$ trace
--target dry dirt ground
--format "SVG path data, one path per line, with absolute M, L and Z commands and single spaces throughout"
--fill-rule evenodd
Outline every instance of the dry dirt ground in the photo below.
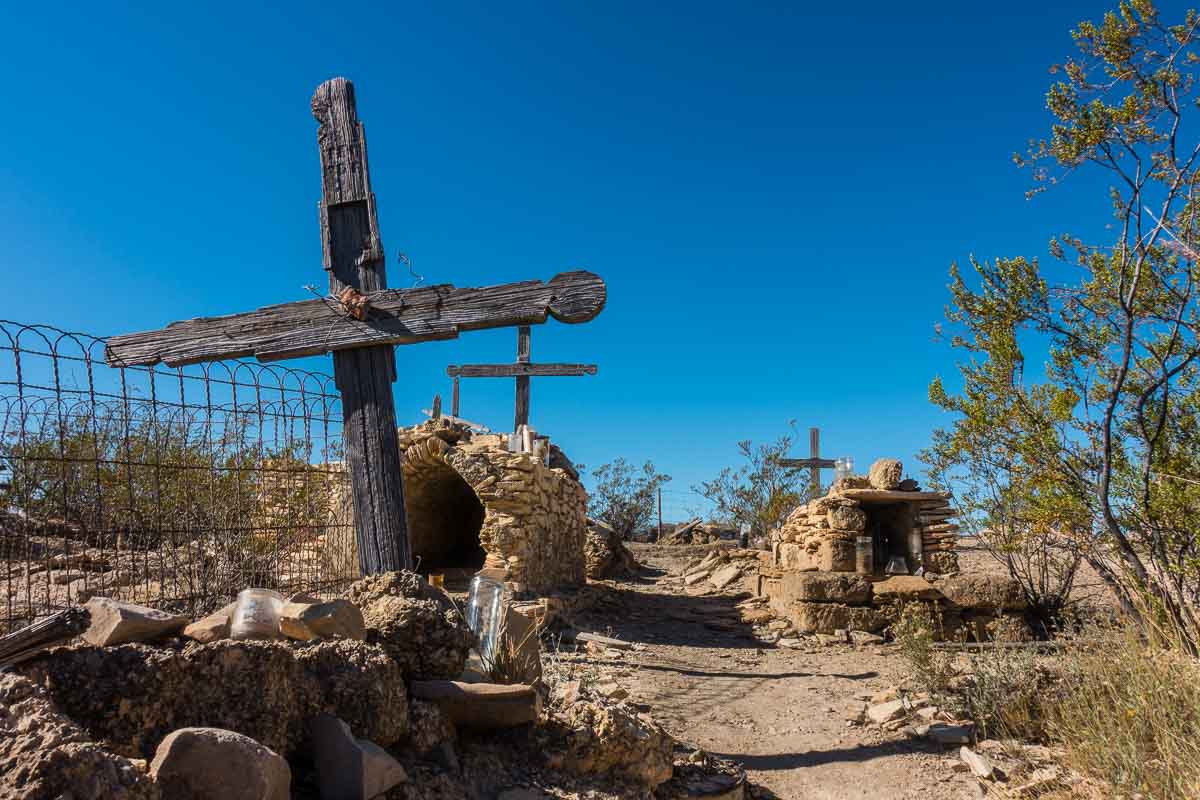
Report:
M 755 639 L 751 626 L 740 623 L 733 605 L 749 593 L 686 591 L 675 574 L 704 548 L 633 545 L 634 554 L 646 567 L 638 577 L 609 583 L 600 603 L 575 621 L 580 625 L 640 645 L 622 652 L 597 648 L 587 654 L 570 656 L 576 670 L 592 670 L 595 681 L 615 681 L 679 740 L 744 764 L 754 785 L 765 788 L 755 796 L 799 800 L 846 799 L 897 800 L 945 800 L 976 797 L 973 780 L 956 769 L 957 752 L 909 735 L 847 724 L 847 708 L 902 680 L 904 667 L 894 645 L 806 645 L 802 650 L 779 647 Z

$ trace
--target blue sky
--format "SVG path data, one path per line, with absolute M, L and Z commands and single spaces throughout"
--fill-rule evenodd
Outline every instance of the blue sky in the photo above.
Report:
M 1011 154 L 1049 128 L 1043 101 L 1049 67 L 1074 51 L 1068 32 L 1079 19 L 1097 16 L 1111 4 L 1012 2 L 1001 3 L 847 4 L 569 3 L 318 5 L 151 6 L 69 11 L 53 4 L 12 4 L 5 10 L 0 64 L 8 76 L 6 124 L 0 127 L 0 265 L 6 277 L 0 317 L 104 335 L 158 327 L 179 318 L 239 311 L 308 296 L 302 284 L 325 285 L 316 220 L 319 174 L 309 97 L 321 80 L 342 74 L 356 83 L 392 287 L 408 284 L 395 254 L 405 251 L 428 283 L 474 285 L 540 278 L 581 266 L 603 275 L 609 286 L 609 307 L 591 324 L 534 328 L 533 360 L 595 361 L 596 378 L 534 380 L 532 421 L 584 464 L 649 459 L 674 477 L 666 516 L 680 516 L 692 501 L 683 492 L 735 459 L 738 439 L 773 440 L 793 418 L 801 430 L 820 425 L 826 456 L 852 455 L 861 468 L 880 455 L 898 456 L 919 476 L 915 454 L 944 420 L 925 395 L 932 376 L 953 374 L 954 353 L 933 337 L 946 300 L 947 266 L 970 256 L 1043 255 L 1049 235 L 1091 225 L 1109 209 L 1091 181 L 1076 181 L 1029 203 L 1023 195 L 1031 177 L 1012 165 Z M 411 421 L 439 390 L 449 404 L 445 364 L 512 359 L 516 332 L 504 329 L 398 350 L 397 414 Z M 502 427 L 511 422 L 513 385 L 508 380 L 464 382 L 463 416 Z

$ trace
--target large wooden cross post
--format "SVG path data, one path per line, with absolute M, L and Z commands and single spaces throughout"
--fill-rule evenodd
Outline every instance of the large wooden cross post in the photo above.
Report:
M 548 363 L 539 364 L 531 363 L 531 332 L 529 326 L 519 326 L 518 332 L 517 361 L 509 364 L 480 364 L 452 365 L 447 367 L 447 374 L 454 379 L 452 413 L 456 418 L 459 414 L 459 379 L 463 377 L 480 378 L 514 377 L 516 385 L 514 432 L 528 424 L 530 404 L 530 378 L 535 377 L 596 375 L 597 366 L 592 364 Z
M 795 468 L 809 468 L 810 476 L 811 498 L 819 497 L 821 487 L 820 470 L 824 468 L 836 468 L 836 460 L 820 458 L 820 435 L 819 428 L 813 427 L 810 431 L 810 457 L 806 459 L 779 459 L 780 466 Z
M 162 330 L 112 337 L 106 341 L 106 360 L 113 366 L 152 365 L 161 362 L 173 367 L 252 355 L 264 362 L 333 352 L 336 384 L 342 396 L 345 447 L 354 498 L 360 563 L 364 575 L 411 567 L 406 523 L 400 457 L 392 388 L 397 376 L 393 345 L 455 338 L 463 331 L 544 323 L 550 317 L 569 323 L 587 322 L 601 312 L 607 297 L 602 278 L 586 271 L 562 273 L 547 282 L 532 281 L 478 288 L 439 285 L 407 290 L 387 290 L 374 196 L 370 186 L 364 128 L 357 116 L 353 85 L 342 77 L 322 83 L 312 98 L 322 169 L 322 196 L 319 206 L 325 269 L 329 272 L 329 297 L 265 307 L 252 312 L 173 323 Z

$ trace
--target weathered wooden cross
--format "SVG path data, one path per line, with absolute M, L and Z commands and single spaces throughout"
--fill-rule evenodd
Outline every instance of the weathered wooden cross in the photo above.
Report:
M 820 470 L 824 468 L 836 468 L 836 460 L 820 458 L 820 435 L 819 428 L 813 427 L 810 431 L 810 457 L 806 459 L 779 459 L 780 466 L 792 468 L 810 468 L 810 482 L 812 498 L 816 498 L 819 494 L 821 485 Z
M 106 343 L 106 360 L 113 366 L 152 365 L 161 362 L 174 366 L 250 356 L 264 362 L 333 352 L 335 381 L 342 397 L 345 448 L 354 498 L 360 563 L 364 575 L 411 567 L 392 383 L 396 380 L 395 345 L 456 338 L 462 331 L 544 323 L 550 316 L 565 323 L 584 323 L 598 315 L 606 302 L 606 288 L 600 276 L 584 271 L 561 273 L 547 282 L 531 281 L 478 288 L 439 285 L 406 290 L 386 290 L 384 251 L 379 235 L 375 198 L 370 186 L 364 128 L 358 119 L 352 83 L 337 77 L 318 86 L 312 100 L 312 112 L 317 121 L 322 180 L 319 216 L 325 268 L 331 276 L 329 297 L 271 306 L 240 314 L 175 322 L 162 330 L 111 337 Z
M 480 364 L 452 365 L 447 367 L 447 374 L 454 379 L 452 399 L 452 416 L 459 417 L 459 378 L 483 378 L 514 377 L 516 385 L 514 431 L 519 430 L 521 425 L 528 425 L 530 402 L 530 378 L 535 377 L 596 375 L 597 365 L 591 364 L 552 363 L 535 364 L 530 361 L 531 330 L 529 326 L 519 326 L 518 331 L 517 362 L 508 364 Z

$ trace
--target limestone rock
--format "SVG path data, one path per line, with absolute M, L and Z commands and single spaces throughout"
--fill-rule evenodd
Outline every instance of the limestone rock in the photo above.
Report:
M 827 515 L 828 522 L 830 528 L 856 532 L 860 532 L 865 529 L 867 521 L 866 513 L 859 507 L 848 505 L 839 505 L 831 508 Z
M 847 489 L 870 488 L 870 481 L 867 476 L 855 475 L 851 475 L 835 479 L 831 485 L 829 490 L 829 494 L 835 494 Z
M 850 604 L 865 604 L 870 598 L 872 590 L 871 582 L 864 577 L 854 573 L 809 572 L 805 573 L 786 573 L 782 576 L 780 591 L 781 596 L 787 600 L 795 600 L 807 602 L 830 602 Z
M 887 490 L 897 490 L 903 477 L 903 467 L 902 462 L 896 459 L 882 458 L 873 463 L 870 468 L 868 478 L 872 488 Z
M 552 713 L 550 725 L 559 735 L 559 746 L 553 749 L 548 758 L 550 766 L 581 774 L 612 774 L 636 781 L 651 789 L 670 779 L 673 773 L 673 742 L 670 736 L 648 716 L 640 714 L 624 705 L 602 705 L 582 700 Z
M 311 729 L 313 759 L 316 764 L 321 800 L 370 800 L 409 780 L 403 766 L 387 752 L 369 740 L 357 739 L 345 722 L 331 715 L 322 714 L 312 718 Z
M 150 767 L 150 772 L 167 798 L 174 800 L 289 800 L 291 775 L 289 766 L 281 756 L 247 736 L 231 731 L 216 728 L 194 727 L 174 731 L 160 743 Z
M 75 800 L 160 800 L 160 791 L 152 780 L 129 759 L 110 752 L 92 740 L 79 725 L 59 712 L 45 691 L 27 678 L 12 673 L 0 675 L 0 796 L 6 800 L 55 800 L 60 797 Z
M 960 748 L 960 757 L 976 777 L 984 779 L 991 778 L 994 772 L 994 768 L 988 759 L 982 754 L 975 752 L 965 745 Z
M 876 603 L 886 603 L 898 601 L 924 600 L 929 601 L 942 599 L 942 593 L 938 591 L 942 585 L 939 581 L 937 588 L 922 577 L 909 575 L 897 575 L 876 583 L 872 586 Z
M 1022 611 L 1028 608 L 1028 603 L 1018 583 L 1007 576 L 980 574 L 960 574 L 937 581 L 937 588 L 949 601 L 960 608 L 978 610 L 989 610 Z
M 884 638 L 876 634 L 856 630 L 849 633 L 851 642 L 857 646 L 860 646 L 884 643 Z
M 601 579 L 618 577 L 636 571 L 638 564 L 635 558 L 625 546 L 620 537 L 612 527 L 603 522 L 589 517 L 584 550 L 586 574 L 588 578 Z
M 321 638 L 332 638 L 336 637 L 358 640 L 366 640 L 366 629 L 362 613 L 356 605 L 345 599 L 335 599 L 327 602 L 309 603 L 288 602 L 284 604 L 280 613 L 280 631 L 289 638 L 305 641 Z
M 784 612 L 791 621 L 797 632 L 810 635 L 819 633 L 832 634 L 838 629 L 859 630 L 870 632 L 876 632 L 886 627 L 890 620 L 885 614 L 871 607 L 856 607 L 833 603 L 818 603 L 796 602 L 788 605 Z
M 295 646 L 282 641 L 246 641 L 222 640 L 204 645 L 176 640 L 165 646 L 130 644 L 106 648 L 81 647 L 61 648 L 20 665 L 19 670 L 47 688 L 56 704 L 94 737 L 121 754 L 132 757 L 151 757 L 158 743 L 171 732 L 184 727 L 211 726 L 238 732 L 287 757 L 297 752 L 305 737 L 308 718 L 320 712 L 332 713 L 349 722 L 357 735 L 389 747 L 401 738 L 407 729 L 407 694 L 401 670 L 382 648 L 363 642 L 339 639 Z
M 184 636 L 200 643 L 205 644 L 229 637 L 230 631 L 231 619 L 237 604 L 235 600 L 221 609 L 186 626 L 182 632 Z
M 104 597 L 94 597 L 87 602 L 86 606 L 91 616 L 91 625 L 82 637 L 89 643 L 98 646 L 109 646 L 132 642 L 143 642 L 152 641 L 178 631 L 188 624 L 186 616 L 170 614 L 151 608 Z
M 880 725 L 903 716 L 904 714 L 904 700 L 897 699 L 868 707 L 866 711 L 867 718 L 874 724 Z
M 730 563 L 714 571 L 709 577 L 709 582 L 718 590 L 726 587 L 741 576 L 741 565 L 736 563 Z
M 476 640 L 459 611 L 444 592 L 428 585 L 416 573 L 403 571 L 385 573 L 364 578 L 351 585 L 348 596 L 362 611 L 367 630 L 367 641 L 382 646 L 411 679 L 453 679 L 462 674 L 468 652 Z

